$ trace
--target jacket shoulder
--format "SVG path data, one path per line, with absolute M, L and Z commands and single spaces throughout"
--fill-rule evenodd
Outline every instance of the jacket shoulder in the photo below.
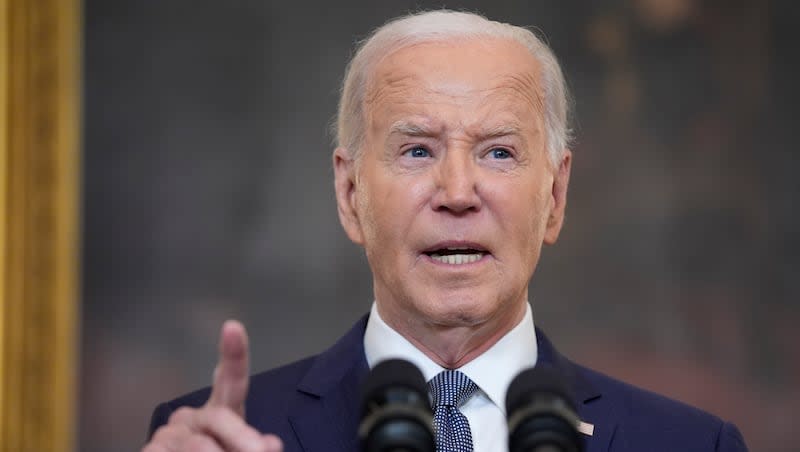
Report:
M 586 408 L 590 408 L 593 404 L 606 404 L 605 411 L 611 411 L 618 422 L 613 440 L 615 446 L 621 446 L 619 450 L 643 450 L 657 446 L 659 450 L 710 451 L 747 451 L 741 434 L 735 425 L 725 421 L 714 415 L 688 404 L 616 379 L 597 371 L 576 364 L 580 373 L 598 389 L 602 396 L 597 399 L 586 402 Z
M 578 365 L 581 373 L 599 389 L 605 399 L 607 397 L 614 401 L 619 414 L 627 416 L 634 416 L 638 414 L 647 413 L 652 417 L 667 418 L 684 418 L 688 417 L 691 421 L 703 423 L 715 423 L 721 421 L 716 416 L 683 402 L 668 397 L 649 390 L 644 389 L 594 370 Z

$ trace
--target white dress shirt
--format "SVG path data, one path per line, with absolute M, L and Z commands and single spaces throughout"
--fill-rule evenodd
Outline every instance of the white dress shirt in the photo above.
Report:
M 458 369 L 476 383 L 479 389 L 460 409 L 469 421 L 475 452 L 507 452 L 507 432 L 505 402 L 507 388 L 513 378 L 521 371 L 535 365 L 538 351 L 533 320 L 530 305 L 526 305 L 526 311 L 522 321 L 484 353 Z M 427 381 L 445 369 L 437 364 L 397 332 L 385 323 L 378 313 L 377 305 L 373 302 L 364 337 L 364 345 L 367 362 L 370 368 L 387 359 L 398 358 L 409 361 L 418 367 Z

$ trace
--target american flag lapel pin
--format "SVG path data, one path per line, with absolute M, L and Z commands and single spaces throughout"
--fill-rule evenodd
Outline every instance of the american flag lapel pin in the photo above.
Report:
M 579 421 L 578 426 L 578 431 L 588 436 L 593 436 L 594 429 L 594 425 L 592 424 L 581 421 Z

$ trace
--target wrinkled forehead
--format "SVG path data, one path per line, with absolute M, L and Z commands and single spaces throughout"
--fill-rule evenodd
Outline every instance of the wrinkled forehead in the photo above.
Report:
M 541 80 L 541 66 L 528 49 L 518 42 L 503 38 L 462 38 L 443 41 L 430 41 L 408 45 L 394 49 L 378 61 L 367 80 L 363 107 L 366 113 L 367 127 L 375 126 L 372 120 L 375 113 L 397 106 L 415 103 L 423 104 L 427 101 L 444 97 L 458 100 L 461 105 L 479 107 L 489 101 L 504 108 L 512 109 L 517 116 L 542 115 L 543 109 Z

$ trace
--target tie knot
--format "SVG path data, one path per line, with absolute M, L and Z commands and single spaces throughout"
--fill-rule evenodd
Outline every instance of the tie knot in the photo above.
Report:
M 433 406 L 447 406 L 458 407 L 471 397 L 478 388 L 476 384 L 464 374 L 458 371 L 451 370 L 447 370 L 439 373 L 431 379 L 428 385 L 433 397 Z

